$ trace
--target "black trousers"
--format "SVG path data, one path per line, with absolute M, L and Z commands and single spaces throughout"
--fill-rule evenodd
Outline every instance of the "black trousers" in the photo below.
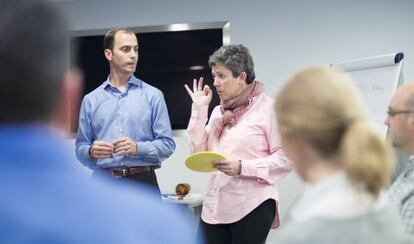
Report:
M 268 199 L 247 215 L 238 221 L 230 224 L 209 224 L 201 220 L 200 227 L 198 233 L 198 243 L 203 243 L 203 238 L 206 244 L 261 244 L 265 243 L 267 237 L 274 219 L 276 208 L 276 202 L 272 199 Z
M 127 184 L 132 185 L 136 184 L 138 188 L 143 186 L 143 185 L 147 187 L 152 191 L 161 196 L 160 188 L 159 187 L 156 174 L 154 170 L 153 169 L 150 171 L 124 177 L 116 178 L 112 177 L 112 175 L 109 171 L 103 170 L 105 171 L 99 170 L 94 171 L 92 177 L 100 177 L 100 178 L 104 177 L 108 182 L 108 180 L 118 184 Z

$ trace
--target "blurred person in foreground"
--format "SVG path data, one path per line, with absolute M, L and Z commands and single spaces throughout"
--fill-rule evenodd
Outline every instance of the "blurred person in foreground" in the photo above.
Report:
M 68 42 L 66 25 L 60 13 L 54 8 L 53 3 L 34 0 L 0 0 L 0 32 L 4 34 L 0 40 L 0 83 L 2 88 L 0 92 L 0 191 L 2 196 L 0 200 L 0 243 L 193 243 L 187 229 L 191 227 L 188 219 L 159 202 L 159 198 L 144 190 L 138 195 L 132 189 L 120 188 L 97 181 L 93 182 L 76 167 L 76 162 L 61 133 L 56 127 L 65 128 L 68 121 L 62 120 L 71 109 L 70 100 L 79 97 L 80 75 L 74 71 L 69 71 L 67 62 L 68 58 L 67 47 Z M 58 127 L 51 124 L 59 121 Z
M 278 93 L 275 108 L 283 146 L 292 161 L 299 176 L 308 184 L 303 195 L 290 211 L 288 219 L 276 235 L 275 243 L 294 244 L 304 243 L 311 244 L 329 244 L 337 242 L 345 244 L 364 244 L 368 243 L 385 244 L 408 243 L 404 234 L 401 220 L 390 202 L 384 189 L 389 182 L 393 167 L 393 161 L 391 149 L 378 134 L 376 129 L 368 120 L 362 100 L 350 79 L 344 74 L 329 68 L 310 68 L 301 71 L 292 77 Z

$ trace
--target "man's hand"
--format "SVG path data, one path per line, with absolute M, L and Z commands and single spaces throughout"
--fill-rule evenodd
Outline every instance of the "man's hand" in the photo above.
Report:
M 241 171 L 241 163 L 239 160 L 233 161 L 229 161 L 226 159 L 219 159 L 221 160 L 216 160 L 212 162 L 212 166 L 218 170 L 221 171 L 227 175 L 232 176 L 240 175 Z
M 114 149 L 114 147 L 111 143 L 103 141 L 97 141 L 99 140 L 95 141 L 94 142 L 89 151 L 91 158 L 96 160 L 97 159 L 102 159 L 111 157 Z
M 112 142 L 112 144 L 114 148 L 114 153 L 118 154 L 119 155 L 128 155 L 130 156 L 135 155 L 137 154 L 138 146 L 135 142 L 128 137 L 123 137 Z

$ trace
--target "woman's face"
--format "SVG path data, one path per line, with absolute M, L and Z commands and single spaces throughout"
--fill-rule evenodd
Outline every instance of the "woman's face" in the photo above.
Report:
M 225 101 L 233 98 L 239 95 L 245 89 L 246 85 L 245 78 L 246 80 L 246 73 L 242 71 L 239 76 L 235 78 L 230 70 L 221 64 L 217 64 L 212 67 L 212 74 L 214 81 L 214 85 L 219 96 L 221 100 Z

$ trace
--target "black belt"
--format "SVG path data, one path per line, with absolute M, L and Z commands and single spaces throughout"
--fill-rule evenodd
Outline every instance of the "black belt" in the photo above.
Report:
M 121 168 L 102 168 L 102 170 L 106 171 L 111 174 L 114 178 L 118 178 L 125 177 L 138 174 L 143 173 L 149 172 L 153 170 L 153 167 L 149 166 L 137 166 L 139 167 Z

